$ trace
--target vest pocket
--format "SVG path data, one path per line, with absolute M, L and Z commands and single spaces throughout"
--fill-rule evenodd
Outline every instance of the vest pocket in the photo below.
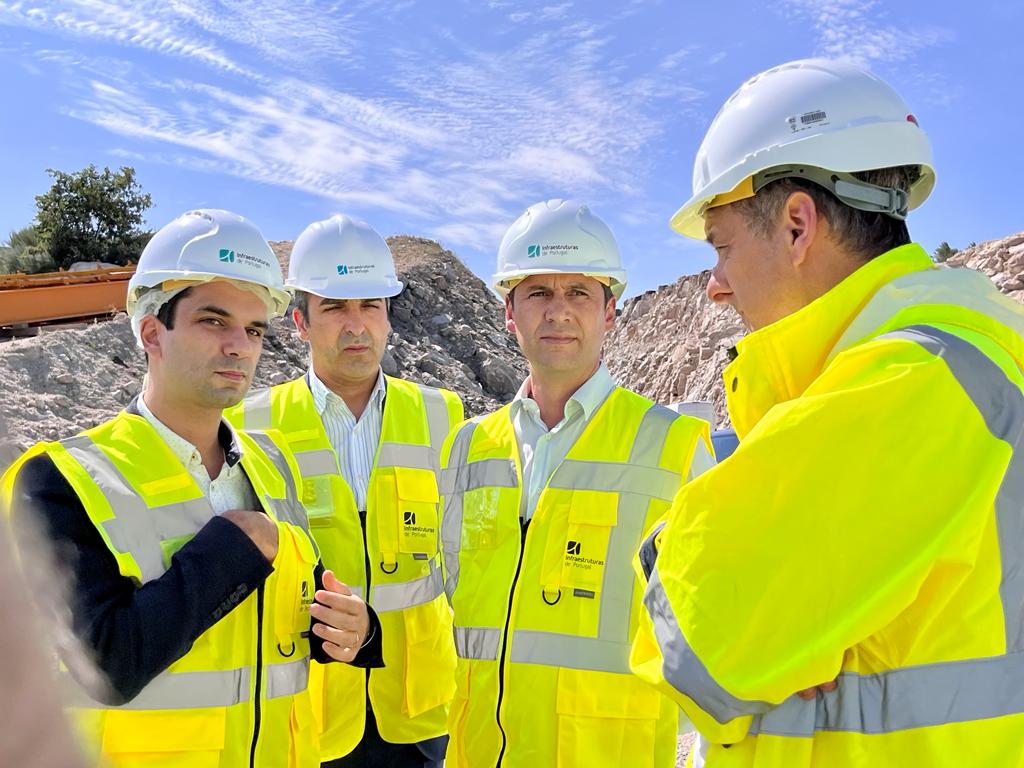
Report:
M 609 542 L 617 520 L 618 494 L 600 491 L 573 491 L 568 512 L 568 520 L 559 576 L 559 586 L 570 595 L 577 591 L 581 596 L 595 595 L 601 591 L 603 581 Z
M 310 694 L 308 689 L 293 697 L 290 722 L 291 740 L 291 747 L 289 757 L 289 768 L 312 768 L 320 763 L 314 715 L 312 709 Z
M 437 534 L 439 493 L 435 474 L 432 470 L 404 467 L 395 467 L 396 495 L 398 502 L 397 516 L 398 528 L 398 551 L 407 554 L 425 554 L 432 556 L 437 552 L 438 540 Z
M 221 707 L 189 710 L 110 710 L 105 713 L 102 741 L 102 749 L 114 768 L 171 768 L 185 763 L 196 768 L 217 768 L 225 742 L 226 708 Z
M 335 475 L 321 475 L 302 479 L 302 503 L 306 510 L 310 528 L 317 528 L 329 527 L 333 524 L 335 516 L 335 499 L 334 486 L 336 482 L 343 481 Z
M 411 719 L 431 709 L 451 702 L 455 687 L 456 656 L 452 636 L 452 618 L 445 598 L 441 596 L 426 603 L 402 611 L 406 636 L 405 685 L 402 709 L 404 714 Z
M 556 705 L 557 717 L 557 768 L 582 768 L 596 764 L 628 765 L 632 768 L 654 768 L 657 724 L 660 713 L 661 700 L 658 692 L 632 675 L 565 668 L 560 668 L 558 672 Z

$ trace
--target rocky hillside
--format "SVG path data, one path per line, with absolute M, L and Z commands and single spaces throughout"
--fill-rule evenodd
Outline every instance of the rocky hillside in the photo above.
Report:
M 955 253 L 946 263 L 951 266 L 966 267 L 982 271 L 991 276 L 997 287 L 1005 293 L 1020 302 L 1024 302 L 1024 232 L 1006 238 L 984 242 Z
M 392 332 L 384 362 L 386 372 L 425 383 L 452 388 L 462 394 L 469 415 L 491 410 L 510 399 L 527 370 L 513 338 L 505 331 L 501 303 L 453 254 L 432 241 L 400 235 L 389 239 L 401 278 L 408 287 L 392 304 Z M 108 418 L 140 390 L 145 363 L 135 345 L 126 316 L 80 329 L 48 331 L 37 337 L 0 344 L 0 413 L 6 420 L 11 443 L 20 450 L 36 440 L 68 435 Z M 744 333 L 735 313 L 711 304 L 704 293 L 710 273 L 695 274 L 626 301 L 605 349 L 607 363 L 620 383 L 664 403 L 686 400 L 712 400 L 719 415 L 719 427 L 727 423 L 720 374 L 727 360 L 727 351 Z M 1011 237 L 979 244 L 956 254 L 947 263 L 983 270 L 1009 295 L 1024 302 L 1024 232 Z M 306 367 L 306 348 L 296 339 L 289 319 L 273 324 L 257 374 L 257 385 L 278 383 L 300 374 Z M 285 267 L 291 243 L 271 244 Z
M 510 398 L 526 374 L 526 366 L 513 339 L 505 332 L 502 306 L 490 290 L 453 255 L 432 241 L 405 236 L 390 238 L 399 275 L 408 288 L 392 304 L 393 329 L 384 363 L 386 372 L 431 385 L 453 388 L 463 396 L 468 416 L 496 408 Z M 37 337 L 0 343 L 0 409 L 13 447 L 21 450 L 37 440 L 64 437 L 109 418 L 140 391 L 145 366 L 142 354 L 136 347 L 126 315 L 79 329 L 47 331 Z M 306 348 L 296 337 L 290 320 L 278 320 L 271 327 L 256 377 L 256 385 L 279 383 L 301 374 L 307 366 Z M 273 243 L 276 254 L 286 263 L 291 243 Z
M 728 360 L 727 351 L 745 332 L 735 312 L 713 305 L 704 293 L 710 273 L 706 271 L 696 275 L 681 277 L 674 283 L 625 301 L 615 329 L 606 342 L 606 361 L 620 383 L 662 403 L 696 400 L 710 401 L 715 404 L 720 426 L 728 424 L 720 375 Z M 974 268 L 988 274 L 1002 291 L 1024 303 L 1024 232 L 1006 238 L 984 242 L 959 252 L 947 261 L 949 266 Z

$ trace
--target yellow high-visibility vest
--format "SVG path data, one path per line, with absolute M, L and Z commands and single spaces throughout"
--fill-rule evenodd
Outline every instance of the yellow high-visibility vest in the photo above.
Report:
M 629 673 L 628 653 L 637 625 L 641 594 L 630 563 L 645 531 L 663 514 L 685 478 L 699 441 L 710 452 L 708 423 L 675 413 L 625 389 L 614 388 L 546 483 L 529 523 L 522 523 L 526 494 L 523 490 L 521 459 L 508 406 L 463 425 L 446 444 L 442 475 L 442 530 L 447 590 L 454 612 L 457 655 L 457 689 L 449 720 L 450 740 L 446 763 L 451 768 L 617 767 L 664 768 L 674 765 L 679 712 L 674 703 Z
M 157 766 L 186 766 L 190 768 L 280 768 L 313 768 L 319 765 L 312 708 L 308 691 L 310 614 L 308 607 L 314 591 L 314 572 L 317 556 L 298 495 L 298 472 L 281 436 L 268 432 L 238 432 L 243 451 L 241 463 L 264 510 L 279 526 L 279 549 L 266 582 L 194 641 L 190 650 L 149 683 L 133 700 L 121 706 L 107 706 L 90 699 L 65 673 L 74 705 L 70 708 L 91 761 L 120 768 L 153 768 Z M 160 436 L 142 416 L 121 412 L 116 418 L 64 441 L 36 444 L 11 467 L 1 481 L 8 497 L 20 468 L 30 458 L 45 452 L 77 493 L 90 519 L 117 561 L 121 574 L 142 585 L 164 574 L 174 553 L 216 514 L 196 482 Z
M 311 683 L 324 761 L 346 755 L 361 741 L 365 726 L 365 691 L 369 695 L 381 737 L 392 743 L 413 743 L 445 734 L 447 710 L 454 688 L 455 655 L 451 633 L 451 615 L 444 597 L 437 531 L 437 472 L 441 446 L 451 427 L 463 419 L 462 403 L 456 394 L 387 376 L 381 436 L 369 482 L 365 515 L 360 515 L 351 490 L 340 473 L 337 461 L 305 377 L 253 393 L 227 416 L 245 427 L 280 429 L 294 453 L 302 476 L 302 500 L 309 514 L 311 532 L 320 549 L 323 563 L 376 610 L 381 626 L 385 667 L 369 671 L 341 665 L 314 665 Z
M 664 528 L 647 537 L 638 557 L 647 586 L 644 617 L 631 658 L 634 670 L 680 704 L 705 738 L 705 766 L 865 767 L 870 766 L 1024 766 L 1024 307 L 1003 295 L 979 272 L 935 266 L 920 246 L 908 244 L 873 259 L 812 304 L 742 340 L 737 358 L 724 372 L 730 412 L 742 441 L 733 456 L 689 485 L 676 498 Z M 805 702 L 794 693 L 838 677 L 838 690 Z

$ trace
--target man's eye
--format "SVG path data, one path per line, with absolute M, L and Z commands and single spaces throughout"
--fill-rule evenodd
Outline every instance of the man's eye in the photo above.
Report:
M 264 330 L 257 328 L 251 328 L 247 329 L 250 336 L 254 338 L 262 338 L 264 334 Z

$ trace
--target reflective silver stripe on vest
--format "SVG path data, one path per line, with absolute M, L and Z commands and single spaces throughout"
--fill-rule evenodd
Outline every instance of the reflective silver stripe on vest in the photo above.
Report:
M 680 486 L 679 474 L 656 467 L 642 467 L 613 462 L 600 462 L 567 460 L 562 463 L 548 485 L 554 488 L 573 489 L 640 494 L 655 497 L 670 503 Z
M 406 582 L 372 585 L 372 597 L 370 603 L 378 613 L 407 609 L 430 602 L 444 593 L 444 583 L 442 572 L 433 558 L 430 562 L 430 572 L 425 576 Z
M 994 503 L 1003 572 L 1000 588 L 1009 653 L 999 656 L 905 667 L 870 675 L 842 672 L 838 690 L 806 702 L 794 696 L 769 712 L 767 703 L 738 700 L 716 683 L 682 636 L 655 567 L 645 600 L 664 659 L 663 673 L 666 680 L 721 722 L 746 714 L 757 714 L 749 733 L 809 737 L 819 730 L 878 734 L 931 726 L 1024 714 L 1024 653 L 1021 648 L 1024 616 L 1024 462 L 1017 448 L 1024 443 L 1024 394 L 982 350 L 953 334 L 928 326 L 912 326 L 877 338 L 912 341 L 942 359 L 984 419 L 991 434 L 1015 449 Z
M 251 671 L 248 667 L 219 671 L 194 671 L 171 673 L 165 672 L 155 678 L 130 702 L 119 706 L 106 705 L 92 700 L 72 679 L 67 673 L 63 674 L 71 706 L 100 709 L 151 710 L 165 710 L 216 707 L 225 707 L 248 701 L 251 696 Z
M 442 470 L 440 487 L 442 495 L 466 492 L 484 487 L 498 487 L 515 488 L 518 484 L 514 459 L 494 458 L 465 463 Z
M 435 470 L 434 462 L 435 452 L 430 446 L 406 444 L 391 442 L 384 442 L 380 444 L 375 467 L 405 467 Z
M 630 673 L 629 662 L 630 642 L 619 642 L 568 634 L 516 629 L 513 633 L 510 660 L 515 662 L 626 674 Z
M 423 398 L 426 414 L 429 438 L 431 446 L 431 462 L 430 466 L 436 473 L 439 469 L 440 453 L 444 442 L 449 432 L 449 419 L 447 405 L 442 393 L 436 389 L 420 386 L 419 389 Z
M 250 393 L 243 402 L 244 429 L 249 430 L 264 430 L 273 428 L 272 417 L 272 388 L 263 388 Z
M 278 519 L 300 527 L 308 533 L 308 521 L 305 509 L 301 503 L 301 497 L 298 493 L 291 469 L 281 450 L 268 434 L 261 431 L 245 430 L 245 434 L 251 438 L 267 456 L 284 481 L 286 490 L 286 499 L 278 499 L 267 497 L 263 500 L 270 505 L 275 515 Z
M 468 457 L 474 432 L 482 417 L 478 417 L 463 425 L 453 441 L 449 458 L 449 469 L 443 470 L 440 483 L 443 500 L 443 514 L 441 522 L 441 539 L 447 578 L 445 584 L 445 590 L 450 604 L 458 583 L 460 567 L 459 557 L 464 516 L 464 504 L 463 493 L 444 489 L 448 484 L 444 478 L 457 477 L 467 467 Z M 454 479 L 451 483 L 453 489 L 459 484 Z
M 306 656 L 300 659 L 286 662 L 267 665 L 265 669 L 266 697 L 268 699 L 297 695 L 307 688 L 310 656 Z
M 101 491 L 115 515 L 101 524 L 112 546 L 119 552 L 131 554 L 140 569 L 143 584 L 152 580 L 166 572 L 161 541 L 194 535 L 215 515 L 206 497 L 150 508 L 100 447 L 86 434 L 62 441 L 63 447 L 83 468 Z
M 501 630 L 496 628 L 472 627 L 463 627 L 455 626 L 453 633 L 457 654 L 460 658 L 493 661 L 497 661 L 501 638 Z
M 299 471 L 303 478 L 324 475 L 340 475 L 334 450 L 326 449 L 313 450 L 296 452 L 294 454 Z

